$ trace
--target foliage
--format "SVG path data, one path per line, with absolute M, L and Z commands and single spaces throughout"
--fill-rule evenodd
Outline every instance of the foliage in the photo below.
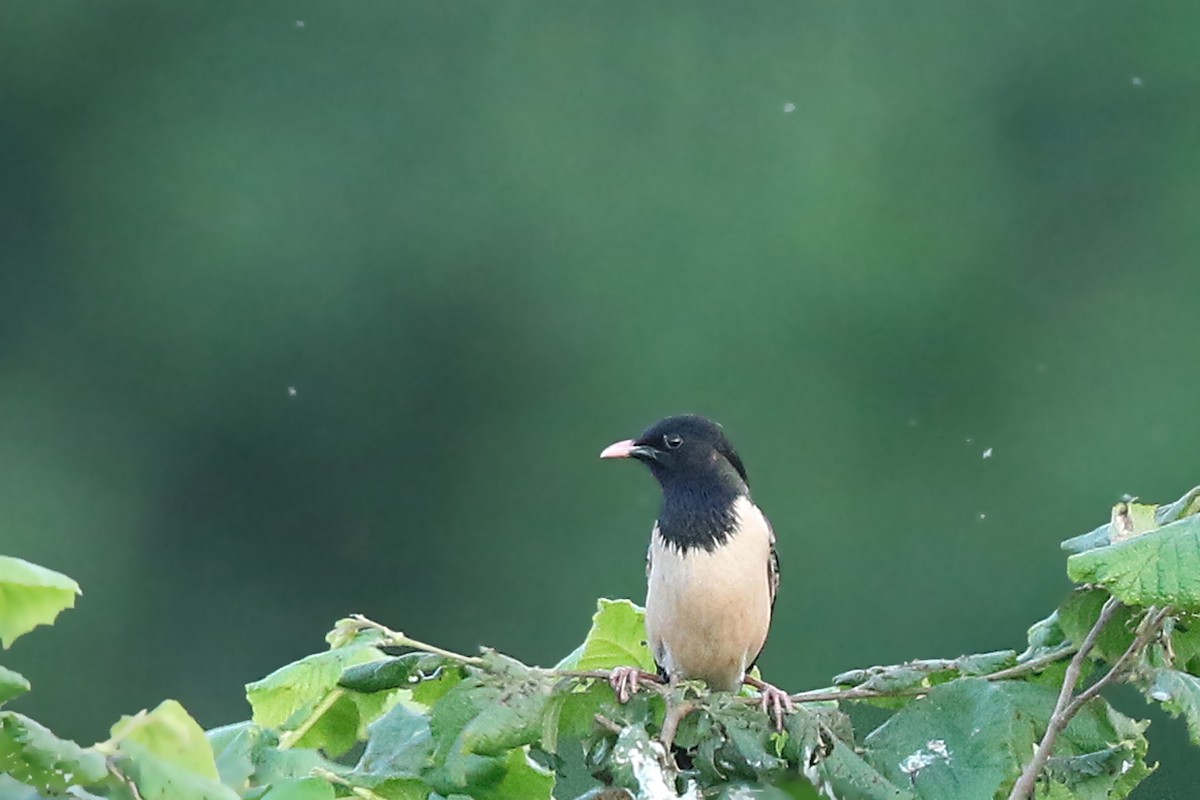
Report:
M 1068 574 L 1081 583 L 1052 615 L 1031 627 L 1024 653 L 1008 650 L 845 671 L 832 687 L 793 695 L 797 708 L 779 733 L 772 729 L 753 696 L 711 693 L 691 683 L 669 686 L 647 682 L 630 703 L 619 705 L 605 679 L 610 668 L 625 665 L 654 666 L 643 640 L 642 610 L 626 600 L 601 600 L 584 643 L 552 669 L 529 666 L 491 649 L 469 657 L 429 645 L 359 616 L 340 621 L 327 637 L 329 649 L 286 665 L 245 687 L 252 719 L 205 732 L 175 700 L 118 720 L 105 741 L 83 748 L 13 710 L 0 710 L 0 799 L 62 796 L 132 800 L 331 800 L 340 796 L 374 800 L 547 800 L 565 785 L 588 797 L 689 798 L 709 797 L 850 798 L 865 800 L 1030 797 L 1032 792 L 1059 800 L 1125 797 L 1148 775 L 1146 725 L 1113 709 L 1100 691 L 1124 681 L 1186 721 L 1194 743 L 1200 742 L 1200 593 L 1192 576 L 1200 574 L 1200 518 L 1194 492 L 1166 509 L 1123 502 L 1114 510 L 1109 530 L 1069 540 Z M 70 606 L 78 589 L 68 578 L 16 559 L 0 559 L 0 634 L 6 644 Z M 29 690 L 26 678 L 0 666 L 0 705 Z M 851 721 L 864 704 L 876 708 L 872 730 L 856 731 Z

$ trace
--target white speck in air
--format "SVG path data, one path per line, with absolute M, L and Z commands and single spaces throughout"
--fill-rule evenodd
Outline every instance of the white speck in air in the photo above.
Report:
M 305 26 L 305 21 L 303 20 L 296 20 L 294 24 L 296 28 L 304 28 Z
M 986 520 L 986 513 L 981 513 L 978 515 L 980 520 Z
M 788 102 L 783 105 L 783 109 L 784 113 L 790 113 L 794 112 L 796 108 L 795 104 L 791 102 Z
M 289 386 L 287 389 L 288 396 L 293 397 L 297 395 L 297 389 L 293 386 Z
M 1131 85 L 1135 87 L 1140 87 L 1144 84 L 1140 77 L 1135 76 L 1131 78 Z
M 991 458 L 993 454 L 993 448 L 989 447 L 982 453 L 982 458 L 987 459 Z
M 971 437 L 967 437 L 965 440 L 966 445 L 967 444 L 972 444 L 975 440 Z

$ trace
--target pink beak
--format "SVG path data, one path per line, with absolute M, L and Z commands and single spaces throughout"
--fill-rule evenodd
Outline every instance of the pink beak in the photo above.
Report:
M 634 439 L 628 439 L 613 443 L 604 449 L 600 454 L 600 458 L 630 458 L 636 445 Z

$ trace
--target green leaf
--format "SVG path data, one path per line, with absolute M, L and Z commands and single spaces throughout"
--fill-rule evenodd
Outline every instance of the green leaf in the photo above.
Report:
M 469 790 L 469 795 L 477 800 L 551 800 L 555 782 L 554 774 L 530 759 L 527 748 L 518 748 L 510 751 L 502 761 L 503 769 L 498 780 L 493 783 L 485 781 L 472 785 Z
M 210 730 L 206 735 L 214 751 L 216 766 L 222 783 L 242 793 L 251 786 L 261 786 L 309 776 L 318 768 L 336 772 L 337 766 L 312 749 L 294 747 L 284 750 L 278 750 L 278 737 L 273 731 L 265 730 L 249 721 Z
M 189 758 L 176 759 L 166 752 L 165 741 L 157 741 L 154 749 L 137 741 L 126 741 L 121 743 L 117 762 L 120 769 L 136 786 L 141 800 L 238 800 L 238 794 L 215 779 L 191 770 L 185 765 Z
M 349 693 L 337 685 L 347 667 L 384 659 L 383 654 L 371 644 L 359 643 L 306 657 L 283 667 L 246 687 L 254 722 L 264 727 L 290 731 L 307 726 L 303 736 L 293 745 L 323 750 L 334 756 L 347 752 L 365 733 L 367 725 L 398 699 L 392 694 L 373 694 Z
M 635 666 L 647 672 L 653 672 L 657 669 L 646 643 L 644 610 L 628 600 L 611 600 L 601 598 L 592 620 L 592 626 L 583 644 L 554 667 L 560 670 L 585 670 L 608 669 L 620 666 Z
M 900 788 L 886 778 L 855 751 L 853 741 L 845 741 L 836 734 L 836 729 L 847 725 L 840 712 L 819 713 L 804 707 L 798 707 L 786 720 L 786 739 L 783 745 L 782 753 L 824 797 L 829 796 L 851 800 L 910 800 L 915 796 L 906 788 Z
M 428 718 L 402 705 L 397 705 L 370 726 L 367 747 L 350 777 L 359 785 L 378 786 L 384 781 L 418 777 L 433 764 L 434 745 Z M 361 784 L 359 778 L 366 778 L 373 782 Z
M 1186 722 L 1191 742 L 1200 745 L 1200 678 L 1174 669 L 1159 669 L 1154 671 L 1145 691 L 1147 698 L 1159 703 L 1174 717 L 1183 716 Z
M 1170 645 L 1169 650 L 1174 657 L 1170 666 L 1193 675 L 1200 675 L 1200 617 L 1188 614 L 1182 614 L 1169 618 L 1164 630 L 1164 638 Z
M 473 753 L 483 755 L 497 755 L 508 749 L 537 742 L 542 730 L 542 718 L 550 699 L 551 683 L 543 674 L 513 660 L 492 652 L 485 652 L 485 670 L 474 672 L 448 692 L 433 708 L 431 714 L 431 730 L 439 761 L 452 753 Z
M 624 726 L 613 742 L 607 736 L 594 746 L 588 756 L 590 766 L 594 774 L 606 782 L 628 789 L 641 797 L 643 784 L 653 781 L 665 785 L 655 749 L 650 736 L 643 725 L 634 723 Z
M 549 752 L 556 752 L 559 738 L 572 739 L 584 738 L 593 732 L 596 726 L 596 714 L 601 712 L 604 707 L 614 702 L 613 692 L 606 682 L 594 682 L 586 686 L 574 686 L 555 692 L 544 718 L 541 746 Z
M 334 800 L 335 794 L 333 787 L 328 781 L 316 778 L 304 778 L 284 782 L 273 786 L 262 798 L 262 800 Z
M 811 794 L 808 785 L 791 781 L 795 785 L 785 788 L 773 785 L 765 785 L 754 782 L 734 782 L 721 785 L 719 793 L 715 796 L 717 800 L 797 800 L 795 792 L 802 791 L 801 800 L 820 800 L 816 794 Z
M 354 786 L 369 789 L 375 797 L 384 798 L 384 800 L 425 800 L 433 797 L 429 785 L 422 780 L 414 779 L 392 779 L 373 784 L 364 784 L 356 780 Z M 458 797 L 462 795 L 451 795 Z
M 347 668 L 339 680 L 339 686 L 358 692 L 371 693 L 400 688 L 408 688 L 424 679 L 436 676 L 448 660 L 438 655 L 427 653 L 414 652 L 399 656 L 361 664 Z
M 317 750 L 295 747 L 283 751 L 273 745 L 264 748 L 256 755 L 255 762 L 254 782 L 262 785 L 270 784 L 289 779 L 305 777 L 312 774 L 316 768 L 334 772 L 338 771 L 338 765 L 322 756 Z
M 1033 725 L 1019 717 L 1017 710 L 1005 691 L 981 678 L 963 678 L 933 688 L 926 697 L 908 704 L 865 739 L 868 762 L 896 786 L 912 786 L 918 798 L 989 798 L 995 795 L 1001 784 L 1015 776 L 1035 741 Z
M 112 727 L 112 737 L 104 747 L 115 746 L 122 770 L 136 785 L 144 800 L 236 800 L 238 794 L 220 783 L 212 746 L 203 730 L 178 702 L 167 699 L 152 711 L 124 717 Z
M 1071 538 L 1061 543 L 1061 548 L 1075 554 L 1128 540 L 1152 531 L 1191 513 L 1191 503 L 1197 490 L 1193 490 L 1171 506 L 1165 507 L 1128 501 L 1122 501 L 1113 507 L 1109 523 L 1101 526 L 1085 534 Z
M 1067 563 L 1069 578 L 1078 583 L 1094 583 L 1103 586 L 1125 604 L 1138 606 L 1167 605 L 1193 610 L 1200 609 L 1200 516 L 1193 515 L 1149 533 L 1115 544 L 1070 556 Z
M 372 645 L 358 644 L 311 655 L 279 668 L 265 677 L 246 686 L 247 699 L 251 705 L 253 722 L 263 727 L 288 730 L 303 722 L 337 687 L 338 682 L 347 667 L 383 659 L 383 654 Z
M 1081 643 L 1095 624 L 1102 608 L 1111 595 L 1105 590 L 1091 587 L 1075 589 L 1058 611 L 1058 617 L 1063 631 L 1069 640 L 1077 644 Z M 1112 663 L 1122 655 L 1135 638 L 1131 623 L 1139 611 L 1124 605 L 1116 611 L 1097 637 L 1093 652 L 1094 656 Z
M 0 665 L 0 705 L 30 690 L 30 683 L 23 675 Z
M 432 741 L 432 767 L 423 770 L 422 777 L 443 794 L 467 791 L 477 798 L 479 787 L 497 787 L 519 779 L 507 773 L 517 765 L 520 774 L 537 783 L 520 761 L 511 761 L 511 752 L 538 741 L 543 730 L 543 717 L 550 702 L 551 680 L 545 673 L 488 650 L 483 655 L 484 669 L 473 670 L 436 702 L 430 713 L 429 730 Z M 426 757 L 419 723 L 394 709 L 382 719 L 388 719 L 387 731 L 414 736 L 420 745 L 416 752 L 423 761 Z M 372 750 L 372 761 L 377 763 L 380 751 Z
M 466 674 L 463 668 L 457 665 L 452 666 L 448 665 L 433 676 L 420 682 L 413 687 L 411 691 L 412 700 L 428 707 L 432 706 L 463 679 Z
M 118 749 L 131 743 L 136 743 L 153 755 L 207 778 L 219 779 L 212 748 L 203 730 L 177 701 L 167 699 L 152 711 L 122 717 L 111 729 L 112 740 L 117 742 Z
M 1061 542 L 1060 548 L 1070 553 L 1082 553 L 1100 547 L 1107 546 L 1112 543 L 1111 537 L 1112 529 L 1111 523 L 1106 523 L 1088 532 L 1071 538 Z
M 0 556 L 0 642 L 6 650 L 18 638 L 39 625 L 51 625 L 60 612 L 74 606 L 76 596 L 81 594 L 78 584 L 67 576 L 14 557 Z
M 214 753 L 215 766 L 222 784 L 241 792 L 250 785 L 250 780 L 255 771 L 255 759 L 257 752 L 262 746 L 262 729 L 255 725 L 250 720 L 210 730 L 205 734 Z
M 1049 654 L 1062 648 L 1067 641 L 1067 637 L 1060 624 L 1057 610 L 1048 617 L 1033 624 L 1027 631 L 1028 648 L 1017 656 L 1017 662 L 1020 663 Z
M 708 785 L 741 779 L 765 782 L 781 776 L 787 769 L 787 761 L 779 755 L 774 732 L 760 709 L 744 702 L 738 696 L 723 693 L 710 695 L 704 708 L 688 716 L 676 736 L 676 744 L 694 749 L 696 765 Z
M 104 757 L 91 749 L 83 749 L 73 742 L 59 738 L 39 723 L 15 712 L 0 712 L 0 774 L 6 774 L 43 792 L 62 793 L 72 786 L 93 784 L 103 780 L 107 774 Z
M 1156 512 L 1156 520 L 1159 526 L 1165 525 L 1195 514 L 1200 513 L 1200 485 L 1192 489 L 1175 502 L 1167 506 L 1159 507 Z
M 7 775 L 0 773 L 0 800 L 61 800 L 65 798 L 69 800 L 105 800 L 99 796 L 77 786 L 73 786 L 66 790 L 65 794 L 46 794 L 27 784 L 18 781 Z
M 1102 698 L 1096 698 L 1084 706 L 1057 738 L 1054 753 L 1047 766 L 1046 781 L 1063 785 L 1077 798 L 1116 800 L 1128 794 L 1150 771 L 1144 760 L 1148 745 L 1143 734 L 1146 724 L 1135 721 L 1116 711 Z M 1060 688 L 1018 681 L 999 683 L 997 688 L 1008 696 L 1020 716 L 1034 722 L 1037 736 L 1042 735 L 1056 703 Z

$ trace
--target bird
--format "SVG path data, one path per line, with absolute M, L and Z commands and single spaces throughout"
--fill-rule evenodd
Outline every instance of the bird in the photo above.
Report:
M 782 731 L 784 715 L 794 709 L 789 694 L 748 674 L 763 650 L 772 619 L 780 574 L 775 535 L 767 518 L 752 500 L 745 466 L 719 425 L 703 416 L 687 414 L 667 417 L 651 425 L 639 437 L 615 442 L 602 450 L 602 459 L 632 458 L 646 464 L 662 489 L 662 506 L 651 532 L 646 563 L 647 587 L 645 618 L 647 642 L 659 671 L 655 676 L 634 667 L 618 667 L 610 672 L 610 682 L 620 701 L 627 702 L 643 680 L 666 680 L 671 686 L 682 680 L 702 680 L 711 690 L 735 692 L 745 683 L 759 690 L 762 709 Z

